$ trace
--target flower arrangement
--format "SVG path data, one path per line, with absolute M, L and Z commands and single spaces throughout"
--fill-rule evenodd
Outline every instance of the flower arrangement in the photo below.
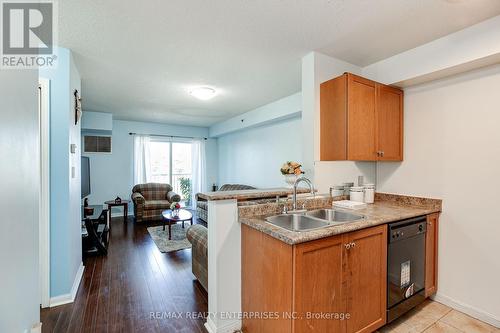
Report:
M 284 163 L 280 170 L 280 172 L 284 175 L 293 175 L 298 176 L 305 173 L 301 170 L 302 165 L 296 162 L 292 161 L 286 161 L 288 162 Z
M 180 206 L 179 202 L 173 202 L 172 204 L 171 202 L 170 209 L 173 210 L 179 209 L 181 208 L 181 204 Z
M 171 202 L 170 208 L 172 212 L 172 217 L 178 217 L 179 215 L 179 210 L 181 207 L 180 203 L 178 202 L 173 202 L 172 204 Z

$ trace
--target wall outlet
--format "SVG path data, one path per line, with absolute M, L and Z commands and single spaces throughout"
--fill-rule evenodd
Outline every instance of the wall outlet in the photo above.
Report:
M 77 153 L 76 152 L 76 148 L 77 148 L 76 144 L 70 144 L 70 152 L 73 154 Z

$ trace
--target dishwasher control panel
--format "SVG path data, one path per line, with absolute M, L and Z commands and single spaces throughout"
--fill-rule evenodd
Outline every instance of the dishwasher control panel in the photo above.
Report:
M 402 221 L 398 223 L 394 223 L 389 225 L 389 243 L 396 241 L 403 240 L 417 235 L 426 233 L 426 228 L 427 224 L 426 221 L 426 217 L 419 217 L 413 219 Z

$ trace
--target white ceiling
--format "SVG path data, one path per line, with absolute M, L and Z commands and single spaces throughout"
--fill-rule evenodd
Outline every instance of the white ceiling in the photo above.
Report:
M 301 90 L 301 57 L 313 50 L 362 66 L 375 62 L 500 14 L 500 0 L 212 0 L 144 0 L 140 1 L 120 0 L 59 0 L 59 40 L 61 45 L 72 50 L 82 78 L 85 110 L 112 112 L 116 119 L 162 122 L 201 126 L 207 126 Z M 205 85 L 214 87 L 221 92 L 211 101 L 198 101 L 187 93 L 190 86 Z

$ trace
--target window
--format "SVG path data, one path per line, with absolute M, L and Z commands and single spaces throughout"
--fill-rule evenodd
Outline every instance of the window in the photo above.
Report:
M 186 206 L 191 206 L 192 172 L 192 144 L 184 142 L 151 141 L 150 146 L 150 159 L 151 175 L 150 177 L 152 182 L 167 183 L 172 185 L 174 191 L 180 195 Z
M 151 176 L 151 182 L 163 183 L 167 183 L 171 184 L 171 174 L 170 151 L 171 142 L 150 142 L 150 154 Z

